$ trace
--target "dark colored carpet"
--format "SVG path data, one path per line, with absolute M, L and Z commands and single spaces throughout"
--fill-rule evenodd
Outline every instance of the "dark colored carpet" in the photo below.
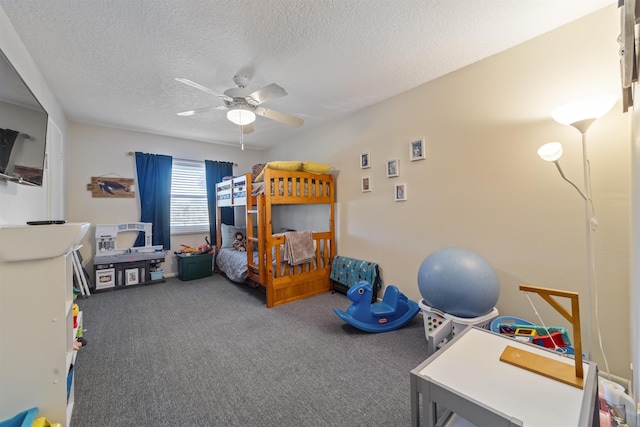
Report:
M 264 293 L 244 285 L 234 284 L 219 276 L 185 282 L 173 278 L 164 283 L 96 294 L 79 302 L 84 318 L 85 336 L 89 344 L 79 351 L 75 371 L 75 404 L 71 427 L 115 426 L 410 426 L 410 371 L 426 358 L 426 342 L 421 314 L 401 330 L 378 334 L 365 333 L 345 324 L 333 312 L 333 306 L 344 310 L 351 304 L 345 295 L 328 293 L 270 309 L 266 309 Z

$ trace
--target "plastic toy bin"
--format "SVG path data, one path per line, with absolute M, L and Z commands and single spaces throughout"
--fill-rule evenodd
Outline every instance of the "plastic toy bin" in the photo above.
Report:
M 180 280 L 187 281 L 205 277 L 212 275 L 212 266 L 213 254 L 192 254 L 188 255 L 184 254 L 176 254 L 178 262 L 179 275 L 178 276 Z
M 150 271 L 150 278 L 152 281 L 157 280 L 159 280 L 163 278 L 163 269 L 161 268 L 159 268 L 154 271 Z

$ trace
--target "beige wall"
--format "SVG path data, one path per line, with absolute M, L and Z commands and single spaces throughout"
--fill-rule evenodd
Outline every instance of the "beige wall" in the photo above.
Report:
M 488 260 L 498 273 L 502 291 L 497 306 L 502 314 L 518 316 L 539 323 L 527 299 L 517 286 L 522 283 L 580 292 L 583 311 L 583 332 L 586 315 L 585 275 L 586 265 L 584 202 L 577 192 L 561 178 L 553 164 L 542 161 L 536 154 L 538 147 L 549 141 L 562 141 L 566 152 L 561 162 L 566 175 L 582 187 L 581 135 L 575 129 L 555 123 L 549 116 L 554 107 L 592 95 L 619 92 L 618 45 L 619 11 L 613 6 L 490 58 L 440 78 L 322 128 L 310 131 L 302 137 L 266 152 L 266 160 L 307 158 L 332 164 L 338 171 L 337 209 L 338 253 L 380 263 L 385 284 L 395 284 L 412 299 L 421 299 L 417 284 L 417 271 L 424 257 L 443 247 L 462 247 L 476 251 Z M 629 243 L 630 117 L 617 105 L 612 112 L 594 124 L 588 134 L 596 215 L 600 224 L 595 234 L 599 321 L 611 373 L 630 379 L 629 312 Z M 545 323 L 564 325 L 568 323 L 539 298 L 531 296 Z M 408 161 L 408 141 L 425 137 L 427 160 Z M 385 160 L 400 158 L 400 177 L 386 178 Z M 407 183 L 408 201 L 393 201 L 393 184 L 400 182 Z M 371 169 L 359 169 L 358 160 L 361 152 L 371 152 Z M 592 355 L 604 372 L 606 368 L 594 335 Z M 361 177 L 371 176 L 372 192 L 360 192 Z
M 237 163 L 233 173 L 243 173 L 249 170 L 252 165 L 258 162 L 260 152 L 249 150 L 241 151 L 239 147 L 233 147 L 192 141 L 138 132 L 77 123 L 69 124 L 69 138 L 70 160 L 68 191 L 69 221 L 89 221 L 93 225 L 84 240 L 84 246 L 81 250 L 83 257 L 90 265 L 95 252 L 95 224 L 113 224 L 140 221 L 139 198 L 93 198 L 87 187 L 93 177 L 103 176 L 135 178 L 135 159 L 127 153 L 138 151 L 149 153 L 169 155 L 182 159 L 227 161 Z M 180 245 L 201 246 L 209 232 L 189 235 L 172 235 L 171 240 L 171 250 L 167 253 L 166 262 L 163 266 L 167 275 L 177 273 L 177 264 L 172 252 L 180 250 Z M 135 233 L 124 233 L 118 239 L 118 247 L 131 247 L 135 239 Z

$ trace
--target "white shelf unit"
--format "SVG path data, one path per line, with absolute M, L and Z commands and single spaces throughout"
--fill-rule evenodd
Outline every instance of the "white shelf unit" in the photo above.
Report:
M 2 383 L 0 390 L 0 419 L 5 419 L 31 407 L 39 407 L 39 416 L 45 416 L 49 421 L 68 425 L 74 402 L 73 385 L 67 402 L 67 375 L 74 358 L 73 341 L 72 257 L 68 255 L 50 259 L 9 263 L 3 263 L 0 267 L 3 279 L 0 303 L 0 379 Z
M 72 253 L 55 251 L 56 256 L 31 259 L 26 255 L 16 255 L 16 259 L 10 259 L 6 246 L 11 243 L 8 239 L 0 242 L 0 310 L 0 420 L 9 418 L 32 407 L 39 407 L 38 416 L 46 417 L 49 422 L 69 426 L 75 398 L 72 385 L 67 399 L 67 375 L 77 353 L 72 349 L 75 338 L 73 323 L 73 276 Z M 47 245 L 47 231 L 42 229 L 42 245 Z M 82 233 L 70 240 L 81 239 Z M 2 234 L 7 230 L 0 227 Z M 22 234 L 19 229 L 16 234 Z

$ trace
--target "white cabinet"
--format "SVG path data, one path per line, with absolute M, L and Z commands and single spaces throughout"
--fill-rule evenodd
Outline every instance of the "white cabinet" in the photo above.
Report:
M 74 400 L 73 383 L 67 399 L 67 376 L 75 354 L 73 350 L 74 335 L 72 306 L 73 302 L 73 276 L 72 255 L 68 251 L 85 233 L 78 233 L 78 229 L 69 224 L 69 233 L 76 233 L 71 245 L 60 253 L 60 248 L 50 252 L 34 250 L 42 258 L 13 260 L 0 257 L 0 420 L 9 418 L 22 411 L 32 407 L 39 407 L 38 415 L 65 426 L 69 426 Z M 49 234 L 46 227 L 64 227 L 61 225 L 34 226 L 40 228 L 40 245 L 47 245 Z M 0 245 L 7 251 L 6 245 L 11 244 L 11 238 L 5 239 L 7 226 L 0 226 Z M 27 233 L 33 233 L 34 229 L 23 227 Z M 89 223 L 82 223 L 82 229 L 88 229 Z M 12 230 L 19 236 L 21 231 Z M 62 233 L 57 229 L 54 234 Z

